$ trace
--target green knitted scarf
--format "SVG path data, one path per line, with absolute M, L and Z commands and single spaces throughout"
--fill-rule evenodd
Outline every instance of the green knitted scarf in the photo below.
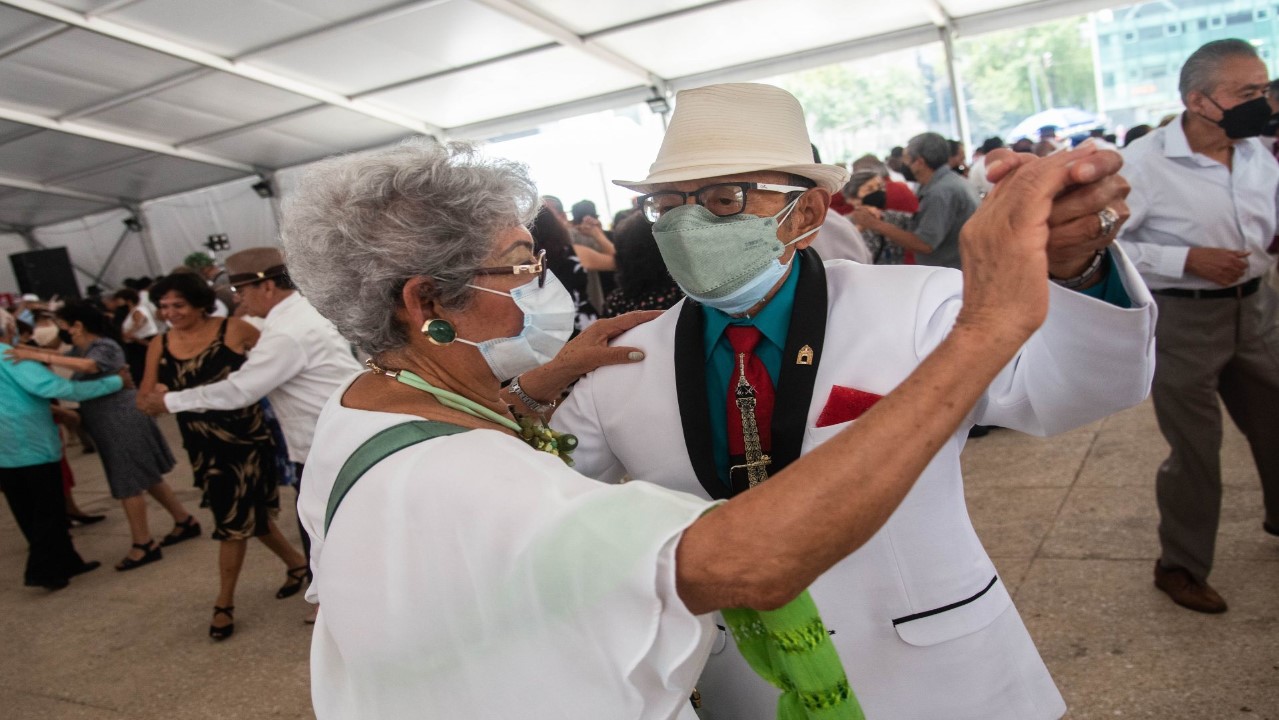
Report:
M 777 720 L 864 720 L 864 715 L 847 679 L 840 659 L 830 640 L 817 608 L 808 591 L 778 610 L 724 609 L 722 613 L 742 654 L 757 674 L 783 691 L 778 703 Z

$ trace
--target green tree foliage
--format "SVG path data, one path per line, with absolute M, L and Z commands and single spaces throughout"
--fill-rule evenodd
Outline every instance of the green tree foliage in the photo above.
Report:
M 956 50 L 960 72 L 964 82 L 974 140 L 1005 132 L 1036 111 L 1036 91 L 1039 97 L 1039 110 L 1054 107 L 1077 107 L 1091 111 L 1096 111 L 1096 92 L 1091 44 L 1093 40 L 1085 17 L 1076 17 L 1013 30 L 997 32 L 959 40 Z
M 859 72 L 857 62 L 827 66 L 793 74 L 778 81 L 781 86 L 796 96 L 804 108 L 812 131 L 832 130 L 852 132 L 887 122 L 897 123 L 921 110 L 927 102 L 920 74 L 896 66 L 885 72 Z

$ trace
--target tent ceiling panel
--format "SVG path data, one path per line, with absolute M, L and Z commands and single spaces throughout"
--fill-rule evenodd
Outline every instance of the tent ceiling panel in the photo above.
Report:
M 98 173 L 87 174 L 61 183 L 65 187 L 84 192 L 141 199 L 154 198 L 200 188 L 244 176 L 242 172 L 174 157 L 155 155 L 121 167 L 117 166 Z
M 266 127 L 191 146 L 197 149 L 271 168 L 281 168 L 314 160 L 342 151 L 367 148 L 393 142 L 407 135 L 403 128 L 385 123 L 340 108 L 323 108 L 318 110 L 289 118 Z
M 648 67 L 663 77 L 672 78 L 789 54 L 931 22 L 923 3 L 915 1 L 888 3 L 851 3 L 844 0 L 809 0 L 800 13 L 795 4 L 774 2 L 770 0 L 744 0 L 736 3 L 718 5 L 670 19 L 606 35 L 598 39 L 597 43 Z M 678 48 L 697 48 L 697 52 L 681 52 Z
M 124 132 L 138 132 L 152 139 L 172 144 L 255 122 L 316 105 L 313 100 L 244 79 L 221 73 L 213 73 L 162 92 L 142 98 L 81 118 L 81 122 Z
M 0 173 L 17 178 L 39 182 L 47 182 L 65 176 L 133 158 L 142 158 L 148 155 L 136 149 L 54 131 L 45 130 L 13 142 L 0 145 Z M 122 196 L 136 198 L 140 196 L 111 191 L 102 193 L 114 197 Z
M 26 68 L 47 78 L 65 78 L 82 83 L 98 84 L 105 93 L 124 92 L 194 68 L 192 63 L 83 30 L 75 29 L 54 36 L 17 52 L 4 59 L 6 65 Z
M 230 58 L 286 37 L 309 31 L 380 9 L 399 4 L 405 0 L 225 0 L 143 0 L 112 12 L 105 13 L 103 17 L 128 26 L 181 42 L 186 45 Z
M 545 15 L 556 18 L 566 26 L 581 35 L 588 35 L 609 28 L 702 5 L 711 4 L 711 0 L 649 0 L 642 2 L 609 4 L 593 0 L 529 0 L 525 3 L 540 10 Z M 716 3 L 723 0 L 712 0 Z
M 75 218 L 110 209 L 108 205 L 43 193 L 18 190 L 0 194 L 0 224 L 15 226 L 41 226 Z
M 31 135 L 38 131 L 27 125 L 3 120 L 0 120 L 0 145 Z
M 517 58 L 447 75 L 368 96 L 369 100 L 401 112 L 417 114 L 433 124 L 449 127 L 462 125 L 612 92 L 641 84 L 633 74 L 569 48 L 558 46 Z
M 19 46 L 27 41 L 41 37 L 46 33 L 59 28 L 60 24 L 8 7 L 0 7 L 0 50 Z
M 54 0 L 54 3 L 65 8 L 81 12 L 92 14 L 103 8 L 119 5 L 122 0 Z
M 485 6 L 466 0 L 452 1 L 430 5 L 356 28 L 304 40 L 254 56 L 252 62 L 270 70 L 352 95 L 525 49 L 546 45 L 552 41 L 547 36 Z

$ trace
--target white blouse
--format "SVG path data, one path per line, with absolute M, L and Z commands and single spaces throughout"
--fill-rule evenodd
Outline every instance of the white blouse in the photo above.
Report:
M 145 341 L 159 333 L 159 328 L 152 309 L 148 304 L 139 302 L 127 316 L 122 327 L 123 332 L 134 337 L 138 341 Z M 143 319 L 139 322 L 135 317 L 135 313 L 140 314 Z
M 383 429 L 420 417 L 345 409 L 340 402 L 349 381 L 333 396 L 321 414 L 299 502 L 299 515 L 312 540 L 311 562 L 315 577 L 306 599 L 322 603 L 311 651 L 312 697 L 317 718 L 482 718 L 486 720 L 695 719 L 688 699 L 716 636 L 712 615 L 692 616 L 675 592 L 674 554 L 680 536 L 712 503 L 638 481 L 615 487 L 593 481 L 505 433 L 481 429 L 426 441 L 388 457 L 365 474 L 346 497 L 327 535 L 322 530 L 329 493 L 341 466 L 362 442 Z

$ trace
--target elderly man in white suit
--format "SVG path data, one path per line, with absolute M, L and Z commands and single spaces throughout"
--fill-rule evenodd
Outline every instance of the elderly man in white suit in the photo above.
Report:
M 828 200 L 847 178 L 843 168 L 812 163 L 802 109 L 790 94 L 766 85 L 732 84 L 683 91 L 656 162 L 645 180 L 617 183 L 647 194 L 642 201 L 669 270 L 690 298 L 618 340 L 645 351 L 644 362 L 600 368 L 581 380 L 551 420 L 558 429 L 578 435 L 576 467 L 607 482 L 627 475 L 703 496 L 722 499 L 744 491 L 835 434 L 903 380 L 947 335 L 962 301 L 962 275 L 950 269 L 824 262 L 807 246 L 824 219 Z M 900 720 L 1032 720 L 1061 717 L 1066 707 L 966 513 L 959 459 L 969 429 L 965 425 L 942 447 L 890 521 L 864 546 L 822 576 L 811 589 L 867 717 Z M 1111 244 L 1126 209 L 1117 155 L 1110 175 L 1076 178 L 1082 185 L 1056 201 L 1050 222 L 1050 311 L 1046 322 L 990 387 L 968 421 L 1046 435 L 1072 428 L 1142 401 L 1152 378 L 1154 310 L 1149 294 L 1121 250 Z M 698 685 L 706 717 L 718 720 L 773 719 L 778 693 L 751 672 L 727 635 L 720 639 Z M 545 368 L 525 375 L 514 394 L 540 411 L 563 380 Z M 995 180 L 1026 159 L 1008 154 L 990 164 Z

